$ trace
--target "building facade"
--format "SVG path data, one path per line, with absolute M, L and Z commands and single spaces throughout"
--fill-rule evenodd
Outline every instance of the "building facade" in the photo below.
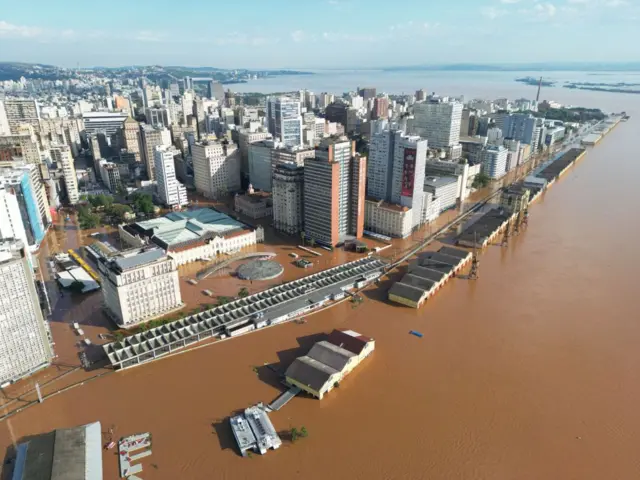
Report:
M 488 146 L 481 153 L 482 172 L 492 179 L 498 179 L 503 177 L 506 173 L 506 169 L 508 157 L 508 150 L 501 146 Z
M 192 157 L 194 172 L 194 180 L 196 191 L 208 198 L 216 199 L 239 190 L 241 186 L 240 175 L 240 155 L 237 146 L 233 143 L 226 143 L 215 141 L 196 142 L 192 147 Z
M 12 134 L 17 134 L 19 125 L 31 125 L 34 129 L 38 129 L 40 117 L 39 107 L 37 101 L 32 99 L 8 98 L 4 98 L 4 115 L 5 113 L 7 123 Z
M 410 235 L 413 229 L 413 214 L 412 209 L 394 204 L 390 204 L 381 200 L 366 199 L 365 204 L 365 225 L 364 227 L 366 231 L 391 237 L 405 238 Z M 421 213 L 420 208 L 418 208 L 419 215 Z
M 302 120 L 300 104 L 298 100 L 287 97 L 272 97 L 267 100 L 267 118 L 269 131 L 276 140 L 288 146 L 302 145 Z
M 431 100 L 423 102 L 417 103 L 413 106 L 414 117 L 411 122 L 410 132 L 428 140 L 430 148 L 435 148 L 448 149 L 458 144 L 460 139 L 460 130 L 462 116 L 463 104 L 455 101 L 447 102 L 439 100 Z
M 427 176 L 424 180 L 424 192 L 432 194 L 433 198 L 439 200 L 440 213 L 456 206 L 457 202 L 458 184 L 458 179 L 454 177 Z
M 278 230 L 292 235 L 296 235 L 302 230 L 303 224 L 303 200 L 304 168 L 292 162 L 278 164 L 274 169 L 272 183 L 273 217 L 273 226 Z
M 123 125 L 124 146 L 128 152 L 134 154 L 136 163 L 142 161 L 141 153 L 142 149 L 140 125 L 136 121 L 131 118 L 127 118 Z
M 54 356 L 51 336 L 48 325 L 44 319 L 34 278 L 25 246 L 21 241 L 10 241 L 0 242 L 0 387 L 34 373 L 38 370 L 49 366 Z
M 70 205 L 76 205 L 79 201 L 79 192 L 76 172 L 73 159 L 70 148 L 66 145 L 61 145 L 59 146 L 53 146 L 50 150 L 52 160 L 58 164 L 58 166 L 62 171 L 65 184 L 65 188 L 67 193 L 67 200 Z
M 334 246 L 350 237 L 360 238 L 363 234 L 364 226 L 364 210 L 366 167 L 366 158 L 355 154 L 355 143 L 344 137 L 325 139 L 317 149 L 315 157 L 306 159 L 304 169 L 304 230 L 306 237 L 327 245 Z
M 181 308 L 183 304 L 181 298 L 178 272 L 176 262 L 165 254 L 161 248 L 137 248 L 132 250 L 127 250 L 109 258 L 103 257 L 98 264 L 100 274 L 102 278 L 102 287 L 105 308 L 120 327 L 127 328 Z
M 154 155 L 155 147 L 160 146 L 171 146 L 171 135 L 169 130 L 163 127 L 154 127 L 143 123 L 141 131 L 141 137 L 143 149 L 142 151 L 144 163 L 147 171 L 147 178 L 150 180 L 155 180 L 155 159 Z
M 171 208 L 180 208 L 188 204 L 187 193 L 185 186 L 177 180 L 176 175 L 174 157 L 180 153 L 174 147 L 158 146 L 154 149 L 155 169 L 158 196 L 163 204 Z

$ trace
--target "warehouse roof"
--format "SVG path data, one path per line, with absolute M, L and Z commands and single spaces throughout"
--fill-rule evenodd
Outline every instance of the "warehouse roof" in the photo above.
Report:
M 351 359 L 357 355 L 354 353 L 339 346 L 333 344 L 327 341 L 320 341 L 315 344 L 309 352 L 307 356 L 324 364 L 338 371 L 342 371 Z
M 410 300 L 414 302 L 419 303 L 422 299 L 427 293 L 426 291 L 420 288 L 399 282 L 396 282 L 389 291 L 389 295 L 393 295 Z
M 417 275 L 413 273 L 408 273 L 401 279 L 399 283 L 422 289 L 427 292 L 433 288 L 435 284 L 435 282 L 426 278 Z
M 327 340 L 333 344 L 339 346 L 356 354 L 359 355 L 369 342 L 373 342 L 373 339 L 362 335 L 352 330 L 342 329 L 335 329 L 330 334 Z
M 285 376 L 311 388 L 316 391 L 320 391 L 333 375 L 338 374 L 337 370 L 307 356 L 303 356 L 296 359 L 288 368 L 285 373 Z

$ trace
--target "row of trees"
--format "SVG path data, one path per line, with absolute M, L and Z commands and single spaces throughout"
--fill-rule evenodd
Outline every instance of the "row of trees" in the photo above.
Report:
M 88 203 L 78 207 L 78 216 L 81 229 L 90 229 L 95 228 L 100 225 L 103 220 L 107 220 L 117 223 L 122 223 L 126 221 L 134 209 L 139 213 L 147 215 L 154 213 L 155 208 L 150 194 L 140 193 L 134 193 L 131 197 L 131 204 L 133 208 L 129 205 L 121 203 L 115 203 L 113 195 L 101 194 L 80 197 Z

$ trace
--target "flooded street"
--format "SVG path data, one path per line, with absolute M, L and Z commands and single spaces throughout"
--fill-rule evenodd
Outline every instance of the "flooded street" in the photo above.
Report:
M 505 248 L 490 245 L 480 258 L 479 281 L 452 280 L 419 311 L 388 304 L 384 299 L 391 281 L 365 291 L 365 302 L 354 309 L 348 302 L 308 317 L 307 324 L 286 324 L 110 375 L 54 397 L 9 419 L 15 438 L 99 420 L 104 431 L 114 425 L 116 437 L 150 431 L 154 437 L 153 454 L 144 465 L 144 479 L 396 479 L 521 479 L 640 479 L 637 446 L 640 442 L 640 381 L 640 327 L 634 274 L 640 270 L 637 182 L 640 176 L 636 142 L 640 124 L 638 98 L 625 104 L 632 120 L 622 123 L 559 180 L 530 209 L 529 227 Z M 280 392 L 275 374 L 264 363 L 283 369 L 331 329 L 346 327 L 376 338 L 376 352 L 321 401 L 299 396 L 270 417 L 278 431 L 305 426 L 310 436 L 261 457 L 243 458 L 238 455 L 226 417 L 258 401 L 271 402 Z M 117 456 L 111 450 L 103 455 L 105 479 L 117 478 Z M 0 423 L 0 451 L 4 452 L 11 443 L 8 421 Z M 183 290 L 183 296 L 194 299 L 207 284 Z M 408 335 L 409 329 L 424 333 L 423 339 Z M 289 266 L 279 282 L 293 276 Z M 229 281 L 229 295 L 240 285 Z

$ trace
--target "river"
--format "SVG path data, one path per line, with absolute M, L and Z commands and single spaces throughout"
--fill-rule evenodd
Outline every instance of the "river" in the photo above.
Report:
M 640 97 L 560 90 L 555 100 L 578 103 L 578 98 L 612 111 L 626 110 L 633 118 L 615 129 L 531 207 L 528 228 L 505 247 L 490 246 L 481 256 L 479 281 L 453 280 L 419 311 L 383 302 L 388 283 L 367 292 L 365 302 L 355 309 L 346 303 L 309 317 L 307 324 L 287 324 L 109 376 L 57 396 L 10 419 L 16 438 L 100 419 L 104 430 L 114 424 L 116 437 L 149 430 L 154 436 L 153 454 L 142 475 L 146 479 L 409 479 L 503 479 L 507 480 L 574 479 L 640 479 L 637 446 L 640 442 L 640 381 L 640 328 L 634 276 L 640 269 L 637 181 L 640 176 L 636 145 L 640 111 Z M 376 352 L 322 401 L 299 397 L 271 416 L 277 430 L 305 426 L 310 436 L 259 458 L 243 459 L 236 453 L 225 417 L 257 401 L 269 402 L 279 394 L 273 373 L 265 368 L 252 369 L 269 362 L 286 366 L 295 356 L 303 354 L 321 335 L 335 328 L 348 327 L 376 339 Z M 103 454 L 105 478 L 117 478 L 117 457 L 111 452 Z M 0 425 L 0 450 L 10 444 L 6 421 Z M 421 340 L 407 333 L 413 328 L 425 334 Z

